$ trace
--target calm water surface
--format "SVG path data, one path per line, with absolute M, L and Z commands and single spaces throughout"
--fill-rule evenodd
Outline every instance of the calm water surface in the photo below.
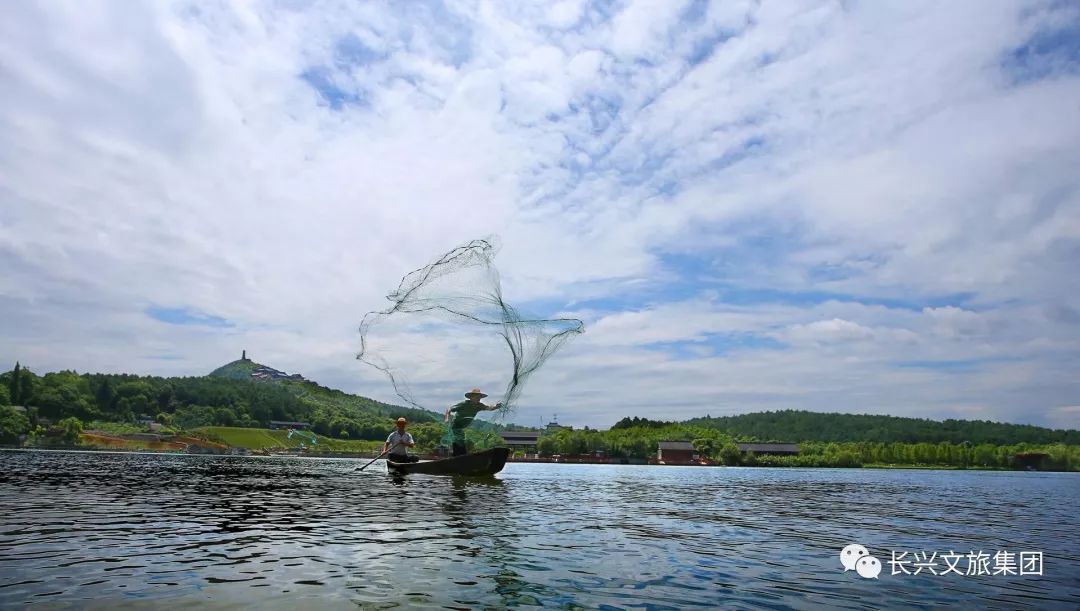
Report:
M 0 452 L 0 608 L 37 604 L 51 608 L 134 607 L 384 608 L 399 607 L 498 608 L 520 606 L 576 608 L 927 608 L 949 603 L 964 608 L 1080 608 L 1080 478 L 1075 474 L 1000 472 L 702 468 L 511 464 L 495 480 L 426 476 L 390 477 L 380 461 L 359 473 L 360 460 L 212 457 L 61 452 Z M 1043 575 L 891 575 L 890 552 L 1043 552 Z M 838 552 L 850 542 L 865 545 L 886 567 L 877 580 L 842 571 Z

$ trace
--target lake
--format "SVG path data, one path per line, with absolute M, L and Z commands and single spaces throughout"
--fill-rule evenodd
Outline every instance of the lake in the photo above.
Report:
M 569 608 L 923 608 L 948 603 L 970 608 L 1079 608 L 1080 602 L 1080 475 L 1018 472 L 667 467 L 511 463 L 495 478 L 391 477 L 381 461 L 358 473 L 361 460 L 272 457 L 228 457 L 72 452 L 1 451 L 0 460 L 0 609 L 33 603 L 55 608 L 113 607 L 406 608 L 498 608 L 522 606 Z M 859 543 L 880 562 L 878 578 L 843 569 L 841 549 Z

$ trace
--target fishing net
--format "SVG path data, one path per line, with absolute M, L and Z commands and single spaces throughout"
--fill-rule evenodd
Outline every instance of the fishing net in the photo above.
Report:
M 306 448 L 305 442 L 309 443 L 313 446 L 317 445 L 317 436 L 313 433 L 296 429 L 288 429 L 287 439 L 292 439 L 295 435 L 298 439 L 299 447 L 302 450 Z
M 360 324 L 361 348 L 356 358 L 383 372 L 389 379 L 397 395 L 410 406 L 428 410 L 422 402 L 437 401 L 444 406 L 473 386 L 506 384 L 501 396 L 492 395 L 484 401 L 490 404 L 501 401 L 500 416 L 504 416 L 512 410 L 528 378 L 569 340 L 585 330 L 581 320 L 566 318 L 543 319 L 524 316 L 503 300 L 499 275 L 493 261 L 498 249 L 494 238 L 472 240 L 444 254 L 428 265 L 406 275 L 397 288 L 386 297 L 392 304 L 388 309 L 367 313 Z

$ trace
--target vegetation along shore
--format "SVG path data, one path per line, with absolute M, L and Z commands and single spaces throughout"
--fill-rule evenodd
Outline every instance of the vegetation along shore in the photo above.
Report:
M 0 445 L 9 447 L 98 449 L 198 453 L 276 454 L 283 453 L 329 456 L 369 456 L 379 448 L 396 417 L 406 415 L 420 454 L 436 453 L 445 432 L 440 413 L 398 406 L 328 388 L 304 378 L 265 366 L 244 357 L 203 376 L 170 378 L 124 374 L 79 374 L 68 370 L 38 375 L 20 366 L 0 375 Z M 786 410 L 669 422 L 627 417 L 605 430 L 551 426 L 533 433 L 533 443 L 514 447 L 518 459 L 573 462 L 637 462 L 788 467 L 915 467 L 930 468 L 1080 470 L 1080 432 L 984 421 L 944 420 Z M 473 451 L 501 445 L 525 428 L 477 421 L 467 441 Z M 686 448 L 677 460 L 664 460 L 664 447 Z M 768 443 L 782 443 L 796 451 L 770 453 Z

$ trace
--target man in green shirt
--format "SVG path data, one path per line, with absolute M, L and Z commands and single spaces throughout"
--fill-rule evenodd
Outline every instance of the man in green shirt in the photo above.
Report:
M 444 422 L 450 422 L 450 414 L 454 414 L 454 420 L 450 425 L 452 440 L 452 456 L 458 456 L 467 454 L 465 439 L 465 429 L 472 423 L 479 411 L 496 410 L 502 406 L 501 402 L 493 406 L 484 405 L 480 400 L 488 395 L 481 392 L 479 388 L 475 388 L 465 394 L 467 401 L 462 401 L 448 408 L 444 418 Z

